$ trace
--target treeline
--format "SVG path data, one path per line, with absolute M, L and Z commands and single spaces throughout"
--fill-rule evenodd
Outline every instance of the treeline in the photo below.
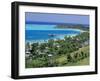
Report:
M 63 25 L 58 25 L 54 28 L 65 28 L 63 29 L 68 28 L 80 29 L 85 31 L 89 31 L 89 26 L 87 26 L 79 24 L 76 25 L 68 24 L 67 25 L 63 24 L 65 25 L 61 24 Z

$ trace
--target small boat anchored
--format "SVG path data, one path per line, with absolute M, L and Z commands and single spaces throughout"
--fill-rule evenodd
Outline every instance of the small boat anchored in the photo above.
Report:
M 52 37 L 57 36 L 56 34 L 47 34 Z

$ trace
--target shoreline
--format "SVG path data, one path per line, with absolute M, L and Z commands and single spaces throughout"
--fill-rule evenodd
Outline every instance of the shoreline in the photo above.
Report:
M 44 43 L 49 42 L 47 41 L 51 39 L 47 39 L 43 40 L 42 39 L 40 40 L 26 40 L 25 43 Z M 65 36 L 70 37 L 76 36 L 78 34 L 70 34 L 66 35 L 59 35 L 58 38 L 54 38 L 53 40 L 55 41 L 61 39 L 59 40 L 64 40 L 64 38 Z
M 59 40 L 57 39 L 64 40 L 65 35 L 66 36 L 69 37 L 73 37 L 79 34 L 61 34 L 63 35 L 59 35 L 55 38 L 53 38 L 54 41 Z M 43 43 L 47 42 L 49 42 L 47 41 L 51 39 L 43 39 L 39 40 L 25 40 L 25 43 Z M 88 32 L 80 29 L 67 28 L 63 31 L 70 30 L 80 31 L 81 32 L 79 33 Z M 56 29 L 59 30 L 64 30 L 62 29 Z

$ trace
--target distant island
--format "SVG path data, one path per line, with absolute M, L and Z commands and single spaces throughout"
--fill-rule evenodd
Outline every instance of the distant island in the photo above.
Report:
M 62 29 L 62 28 L 65 29 L 67 28 L 78 29 L 86 31 L 89 31 L 89 25 L 85 25 L 77 24 L 68 24 L 64 25 L 66 24 L 60 24 L 62 25 L 57 25 L 55 28 L 59 29 L 57 28 Z

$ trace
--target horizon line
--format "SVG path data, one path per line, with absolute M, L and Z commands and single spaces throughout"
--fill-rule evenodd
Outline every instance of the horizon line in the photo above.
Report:
M 89 24 L 85 24 L 75 23 L 63 23 L 51 22 L 38 22 L 26 21 L 25 24 L 35 24 L 48 25 L 58 25 L 58 24 L 62 25 L 60 24 L 65 25 L 69 25 L 67 24 L 72 25 L 85 25 L 89 26 Z

